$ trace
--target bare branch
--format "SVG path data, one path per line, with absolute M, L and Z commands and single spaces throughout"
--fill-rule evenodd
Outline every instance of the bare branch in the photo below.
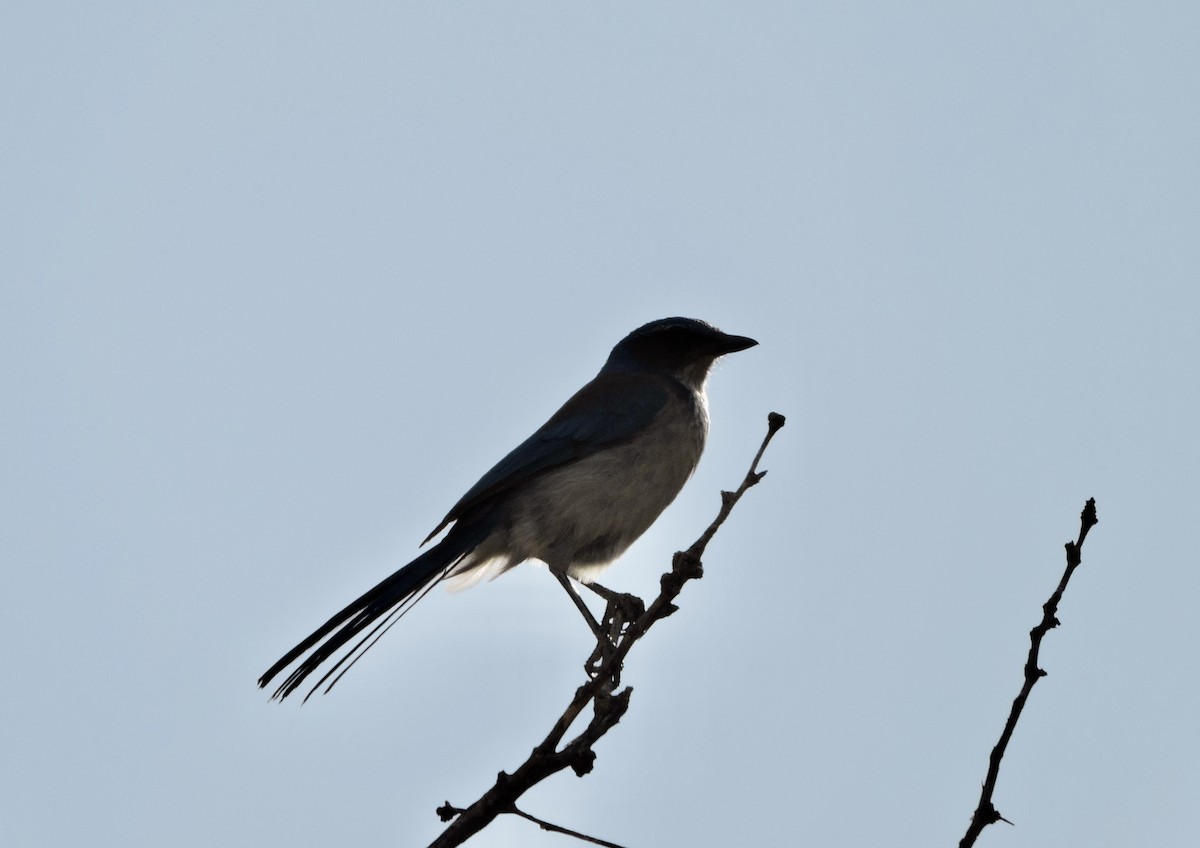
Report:
M 768 415 L 768 431 L 742 483 L 735 492 L 722 492 L 722 506 L 716 518 L 691 547 L 674 555 L 671 570 L 660 578 L 660 592 L 647 608 L 640 599 L 611 592 L 595 650 L 586 666 L 589 679 L 582 684 L 543 740 L 534 747 L 529 757 L 511 775 L 500 771 L 495 782 L 478 800 L 462 810 L 447 803 L 438 809 L 438 816 L 451 823 L 429 848 L 448 848 L 461 844 L 503 814 L 517 814 L 546 828 L 547 824 L 517 809 L 516 802 L 524 793 L 546 778 L 570 767 L 580 778 L 591 771 L 596 756 L 592 746 L 621 720 L 629 706 L 632 687 L 618 690 L 624 660 L 633 646 L 656 622 L 677 611 L 674 602 L 686 582 L 703 576 L 701 558 L 707 545 L 746 491 L 760 481 L 766 472 L 758 472 L 758 465 L 770 441 L 786 421 L 783 415 L 773 412 Z M 563 744 L 568 731 L 590 703 L 592 717 L 574 738 Z M 548 828 L 602 845 L 613 845 L 551 824 Z
M 551 832 L 555 832 L 574 837 L 582 841 L 611 848 L 623 848 L 620 845 L 583 834 L 542 820 L 516 808 L 512 808 L 511 813 L 537 824 L 541 829 Z
M 972 847 L 984 828 L 999 821 L 1011 822 L 1003 818 L 993 805 L 993 797 L 1002 759 L 1033 687 L 1047 673 L 1037 665 L 1043 637 L 1060 623 L 1056 616 L 1058 606 L 1072 574 L 1081 563 L 1081 549 L 1088 532 L 1098 521 L 1094 499 L 1088 499 L 1081 515 L 1081 526 L 1077 540 L 1065 544 L 1067 565 L 1058 585 L 1043 607 L 1043 618 L 1030 632 L 1031 645 L 1024 669 L 1024 683 L 1014 702 L 999 741 L 991 752 L 987 774 L 981 792 L 980 800 L 966 833 L 960 842 L 960 848 Z

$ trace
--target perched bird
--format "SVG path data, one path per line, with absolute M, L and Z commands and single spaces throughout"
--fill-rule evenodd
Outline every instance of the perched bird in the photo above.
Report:
M 331 685 L 405 612 L 439 582 L 450 579 L 452 587 L 469 585 L 533 558 L 545 562 L 590 620 L 586 607 L 570 587 L 568 575 L 585 584 L 629 547 L 674 499 L 696 467 L 707 439 L 708 417 L 705 383 L 716 358 L 757 345 L 755 339 L 723 333 L 704 321 L 679 317 L 656 320 L 635 330 L 617 344 L 596 377 L 574 394 L 545 424 L 486 473 L 449 511 L 423 544 L 451 525 L 441 541 L 349 604 L 274 664 L 257 682 L 264 688 L 285 669 L 300 660 L 276 689 L 272 698 L 286 698 L 323 664 L 354 642 L 314 685 L 306 698 L 336 674 Z

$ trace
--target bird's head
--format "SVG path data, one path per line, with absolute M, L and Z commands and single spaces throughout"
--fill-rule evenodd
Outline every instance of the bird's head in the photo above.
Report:
M 696 319 L 675 317 L 653 321 L 633 331 L 613 348 L 604 370 L 625 370 L 644 369 L 670 374 L 697 391 L 702 388 L 712 365 L 722 355 L 747 349 L 758 344 L 754 339 L 724 333 L 709 323 Z

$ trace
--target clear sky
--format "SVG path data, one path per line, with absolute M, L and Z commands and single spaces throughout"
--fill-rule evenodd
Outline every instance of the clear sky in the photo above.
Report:
M 789 418 L 763 465 L 770 470 L 709 548 L 705 576 L 627 664 L 632 711 L 601 744 L 591 777 L 560 776 L 525 798 L 529 812 L 629 846 L 954 845 L 963 832 L 1022 670 L 1028 634 L 1059 575 L 1085 499 L 1095 496 L 1101 516 L 1042 654 L 1045 669 L 1006 759 L 995 803 L 1017 826 L 988 829 L 982 846 L 1199 845 L 1200 577 L 1192 535 L 1200 505 L 1200 7 L 1193 3 L 44 3 L 9 2 L 0 11 L 0 394 L 0 655 L 7 678 L 0 730 L 0 843 L 18 847 L 424 845 L 439 832 L 438 804 L 464 804 L 525 757 L 575 690 L 589 636 L 544 569 L 529 565 L 463 594 L 433 593 L 325 698 L 275 705 L 253 683 L 272 661 L 341 606 L 406 561 L 455 499 L 599 368 L 613 343 L 646 320 L 682 313 L 762 343 L 723 362 L 711 380 L 712 437 L 698 474 L 659 522 L 606 576 L 608 585 L 649 595 L 673 550 L 691 543 L 744 472 L 772 409 Z M 510 820 L 472 842 L 482 847 L 572 844 Z

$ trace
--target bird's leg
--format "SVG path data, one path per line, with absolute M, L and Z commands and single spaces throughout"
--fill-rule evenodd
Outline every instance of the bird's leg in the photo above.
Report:
M 565 572 L 552 567 L 551 571 L 560 584 L 572 599 L 577 608 L 583 616 L 589 627 L 598 640 L 603 640 L 607 639 L 601 627 L 589 609 L 571 585 L 570 579 Z
M 585 672 L 591 677 L 595 677 L 615 650 L 618 639 L 627 621 L 620 600 L 622 596 L 617 593 L 608 592 L 616 600 L 609 600 L 602 625 L 597 621 L 571 584 L 570 578 L 564 572 L 552 567 L 550 570 L 569 595 L 585 619 L 597 640 L 596 647 L 584 665 Z M 621 663 L 610 670 L 612 687 L 618 686 L 620 681 Z M 640 605 L 640 599 L 632 598 Z M 602 597 L 607 597 L 599 591 Z

